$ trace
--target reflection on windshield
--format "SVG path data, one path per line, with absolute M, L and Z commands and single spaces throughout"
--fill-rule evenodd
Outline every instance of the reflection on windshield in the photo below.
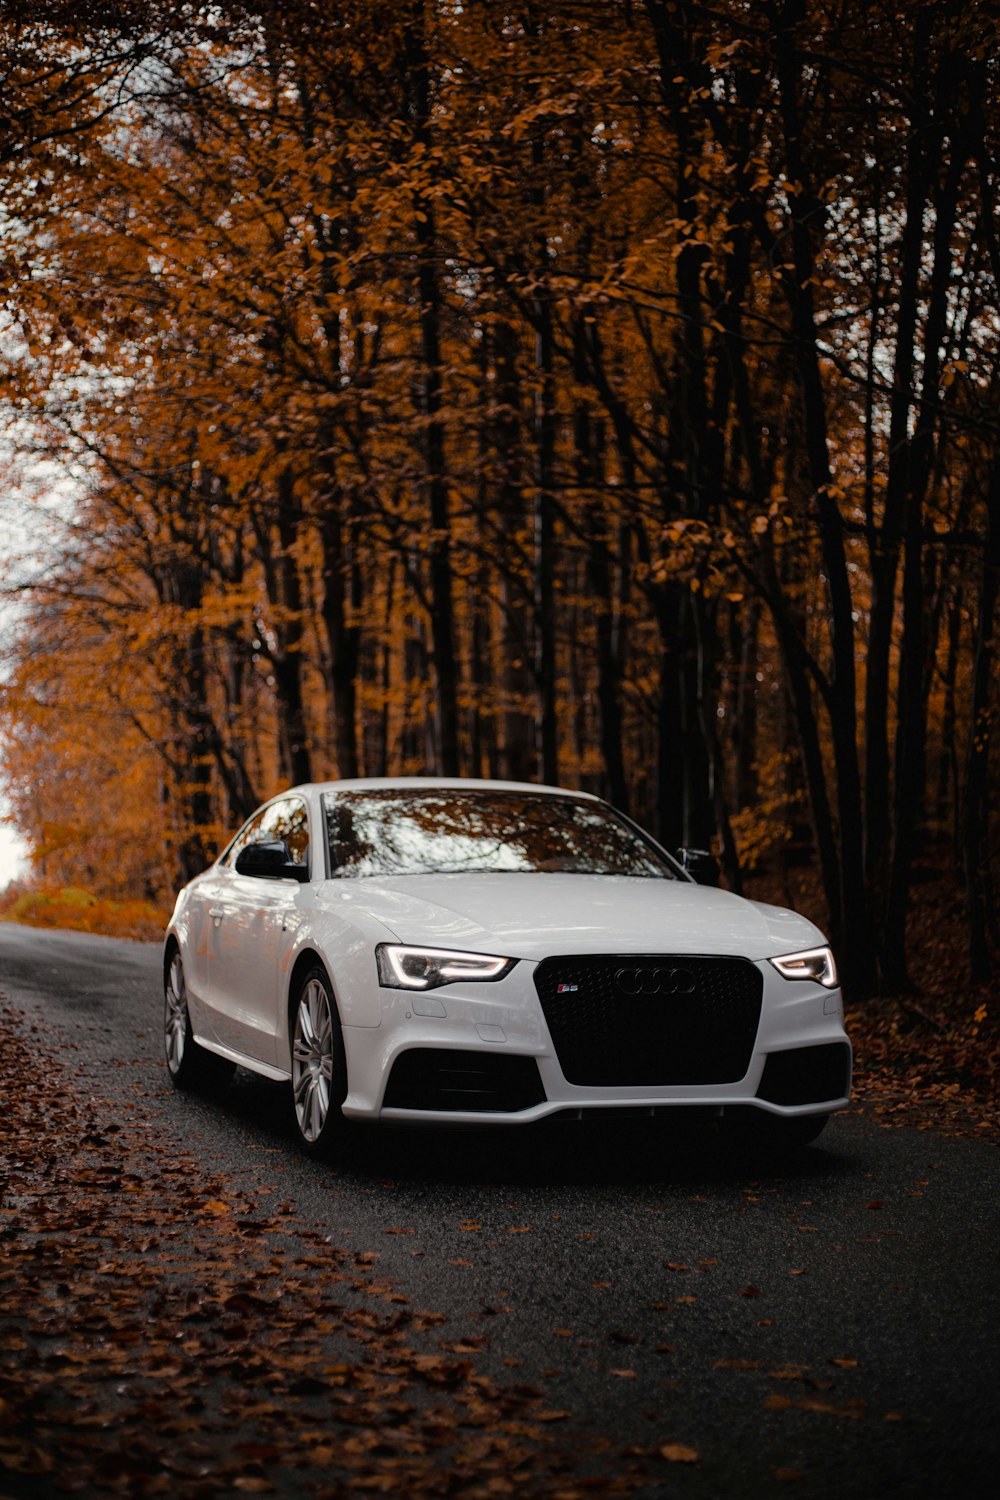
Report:
M 444 873 L 558 872 L 674 878 L 668 864 L 605 804 L 565 797 L 517 792 L 447 788 L 420 790 L 385 789 L 324 795 L 324 803 L 333 874 L 337 876 L 360 876 Z

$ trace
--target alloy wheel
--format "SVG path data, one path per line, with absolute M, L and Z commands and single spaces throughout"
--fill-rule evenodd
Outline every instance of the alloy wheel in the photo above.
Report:
M 297 1124 L 303 1140 L 314 1145 L 321 1136 L 330 1111 L 334 1066 L 334 1029 L 330 997 L 322 981 L 313 975 L 307 982 L 299 999 L 296 1015 L 292 1054 L 292 1085 Z
M 164 1037 L 167 1066 L 172 1074 L 178 1074 L 183 1065 L 188 1033 L 188 1013 L 182 963 L 179 953 L 175 952 L 169 968 L 165 990 Z

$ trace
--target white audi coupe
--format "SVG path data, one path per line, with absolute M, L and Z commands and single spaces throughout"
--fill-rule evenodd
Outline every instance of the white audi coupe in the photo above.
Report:
M 850 1094 L 851 1058 L 834 958 L 821 932 L 801 915 L 694 882 L 687 850 L 674 858 L 627 818 L 595 796 L 546 786 L 468 779 L 393 777 L 297 786 L 257 810 L 213 865 L 179 892 L 164 952 L 166 1065 L 180 1088 L 225 1082 L 236 1065 L 290 1084 L 294 1118 L 303 1146 L 319 1155 L 328 1152 L 345 1120 L 520 1125 L 551 1116 L 659 1115 L 676 1110 L 713 1117 L 736 1138 L 793 1148 L 813 1139 Z

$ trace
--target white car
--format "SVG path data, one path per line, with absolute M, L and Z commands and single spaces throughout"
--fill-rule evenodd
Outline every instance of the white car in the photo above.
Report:
M 588 794 L 529 784 L 436 778 L 393 778 L 302 785 L 270 801 L 251 818 L 214 864 L 180 891 L 167 934 L 164 959 L 166 1061 L 173 1083 L 185 1088 L 226 1079 L 236 1065 L 290 1084 L 297 1130 L 307 1150 L 326 1152 L 346 1120 L 520 1125 L 547 1117 L 701 1111 L 745 1134 L 792 1146 L 810 1141 L 850 1095 L 851 1057 L 834 959 L 821 932 L 801 915 L 694 883 L 684 864 L 606 803 Z

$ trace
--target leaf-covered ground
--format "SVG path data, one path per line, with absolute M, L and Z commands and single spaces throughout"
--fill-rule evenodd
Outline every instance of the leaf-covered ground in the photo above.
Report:
M 441 1287 L 410 1299 L 411 1280 L 388 1279 L 380 1236 L 414 1233 L 395 1212 L 351 1251 L 296 1215 L 277 1176 L 222 1173 L 190 1134 L 179 1151 L 176 1130 L 141 1094 L 105 1098 L 99 1073 L 78 1072 L 55 1024 L 0 1005 L 0 1134 L 0 1500 L 68 1494 L 207 1497 L 229 1492 L 340 1497 L 375 1492 L 473 1497 L 514 1494 L 560 1497 L 673 1493 L 672 1476 L 704 1495 L 711 1443 L 699 1425 L 671 1419 L 673 1376 L 705 1381 L 705 1400 L 720 1401 L 719 1379 L 764 1386 L 759 1420 L 865 1426 L 865 1443 L 915 1440 L 902 1424 L 899 1382 L 857 1396 L 858 1350 L 841 1339 L 796 1337 L 791 1353 L 776 1361 L 768 1343 L 775 1323 L 759 1276 L 731 1264 L 741 1305 L 753 1311 L 745 1341 L 734 1340 L 727 1301 L 696 1296 L 717 1268 L 718 1245 L 697 1235 L 663 1262 L 660 1274 L 680 1287 L 651 1304 L 675 1317 L 698 1311 L 726 1326 L 708 1339 L 710 1377 L 664 1337 L 644 1295 L 641 1326 L 622 1323 L 608 1373 L 612 1385 L 650 1395 L 638 1358 L 666 1361 L 657 1382 L 657 1417 L 629 1447 L 608 1420 L 586 1425 L 570 1383 L 541 1358 L 527 1383 L 516 1359 L 494 1357 L 489 1319 L 453 1317 Z M 995 1135 L 995 1068 L 984 1027 L 946 1030 L 885 1002 L 854 1017 L 859 1093 L 854 1109 L 886 1128 L 906 1124 L 951 1135 Z M 822 1173 L 799 1184 L 737 1187 L 733 1212 L 746 1213 L 770 1202 L 793 1236 L 858 1240 L 850 1265 L 866 1269 L 897 1242 L 800 1206 L 823 1194 Z M 858 1180 L 856 1208 L 866 1220 L 896 1193 L 899 1223 L 923 1224 L 926 1182 L 898 1183 L 892 1166 L 877 1183 Z M 838 1269 L 797 1255 L 779 1278 L 799 1288 L 836 1295 Z M 807 1486 L 806 1436 L 789 1433 L 786 1451 L 769 1471 L 785 1493 Z M 568 1328 L 574 1292 L 550 1330 L 561 1356 L 587 1362 L 592 1341 Z M 79 1001 L 91 1029 L 106 1025 L 82 988 Z M 480 1223 L 462 1220 L 454 1234 L 473 1245 Z M 898 1279 L 887 1267 L 873 1285 Z
M 855 1111 L 869 1115 L 885 1127 L 908 1125 L 955 1135 L 1000 1139 L 1000 1032 L 987 1017 L 977 1023 L 974 1016 L 936 1025 L 904 1009 L 898 1002 L 888 1001 L 851 1009 L 846 1019 L 855 1050 Z
M 4 1154 L 0 1188 L 0 1500 L 64 1494 L 207 1497 L 227 1492 L 343 1496 L 373 1492 L 438 1495 L 628 1495 L 700 1460 L 697 1451 L 667 1430 L 646 1446 L 628 1448 L 586 1427 L 542 1388 L 480 1374 L 482 1338 L 450 1331 L 442 1308 L 417 1306 L 379 1274 L 376 1250 L 348 1251 L 293 1215 L 278 1186 L 238 1186 L 148 1119 L 81 1091 L 45 1026 L 0 1006 L 0 1089 Z M 907 1125 L 943 1134 L 1000 1138 L 1000 1055 L 995 1006 L 987 986 L 973 992 L 964 978 L 958 909 L 927 898 L 914 913 L 916 995 L 904 1000 L 877 1000 L 848 1014 L 857 1060 L 854 1110 L 887 1129 Z M 835 1409 L 820 1390 L 806 1398 Z
M 475 1371 L 479 1340 L 448 1339 L 440 1311 L 417 1307 L 377 1275 L 377 1253 L 346 1251 L 292 1217 L 277 1188 L 250 1196 L 142 1123 L 94 1099 L 78 1100 L 38 1021 L 25 1036 L 23 1022 L 5 1007 L 0 1010 L 0 1068 L 5 1154 L 0 1197 L 0 1497 L 85 1493 L 195 1497 L 239 1493 L 452 1495 L 626 1495 L 649 1476 L 649 1463 L 691 1462 L 691 1452 L 622 1451 L 600 1435 L 578 1431 L 571 1413 L 553 1408 L 542 1390 L 514 1381 L 503 1388 Z
M 13 884 L 4 892 L 0 892 L 0 920 L 43 928 L 88 932 L 141 941 L 159 941 L 169 919 L 169 911 L 148 900 L 102 898 L 83 888 L 75 887 L 33 886 L 27 889 Z
M 929 871 L 913 890 L 907 936 L 913 993 L 897 997 L 886 996 L 848 1007 L 847 1024 L 855 1052 L 855 1110 L 875 1118 L 885 1126 L 909 1124 L 953 1134 L 1000 1137 L 1000 1005 L 994 984 L 971 985 L 968 975 L 964 896 L 949 880 Z M 823 927 L 824 917 L 817 873 L 807 868 L 797 873 L 791 885 L 755 876 L 747 892 L 751 898 L 792 905 Z

